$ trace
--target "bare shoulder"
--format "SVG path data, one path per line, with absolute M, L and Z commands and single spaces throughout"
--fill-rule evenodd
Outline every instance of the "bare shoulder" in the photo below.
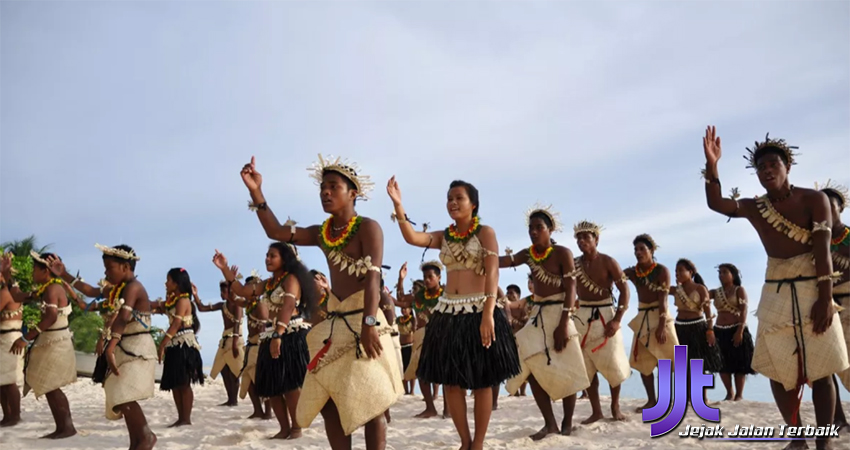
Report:
M 123 292 L 122 293 L 125 299 L 131 299 L 148 300 L 148 295 L 142 283 L 137 280 L 133 280 L 127 284 Z
M 495 238 L 496 236 L 495 230 L 490 226 L 488 225 L 482 225 L 480 228 L 479 235 L 482 237 L 486 237 Z
M 381 227 L 379 223 L 375 220 L 367 217 L 363 217 L 359 227 L 361 230 L 365 230 L 380 231 Z
M 556 253 L 564 258 L 567 258 L 572 261 L 576 261 L 571 250 L 567 247 L 560 245 L 555 245 L 554 248 Z

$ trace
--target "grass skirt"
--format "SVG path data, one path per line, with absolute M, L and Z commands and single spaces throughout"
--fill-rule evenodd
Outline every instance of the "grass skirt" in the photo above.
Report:
M 737 326 L 726 328 L 715 326 L 714 328 L 717 345 L 720 349 L 723 364 L 720 372 L 724 373 L 754 375 L 756 372 L 752 369 L 751 365 L 754 348 L 753 338 L 747 326 L 745 326 L 742 339 L 740 346 L 735 347 L 733 341 L 734 336 L 737 330 Z
M 413 348 L 411 344 L 406 345 L 402 346 L 401 350 L 403 362 L 403 367 L 405 371 L 406 371 L 410 363 Z
M 706 335 L 708 328 L 707 323 L 704 318 L 691 320 L 675 321 L 675 327 L 679 345 L 686 345 L 688 348 L 688 360 L 703 359 L 703 371 L 706 373 L 715 373 L 720 372 L 723 366 L 723 362 L 718 345 L 713 346 L 709 346 Z
M 479 331 L 483 313 L 479 312 L 452 314 L 435 311 L 430 319 L 424 339 L 416 377 L 426 382 L 460 387 L 464 389 L 480 389 L 495 386 L 520 373 L 520 362 L 512 330 L 505 314 L 494 311 L 494 318 L 496 339 L 488 350 L 482 345 Z
M 164 391 L 169 391 L 175 388 L 187 387 L 191 384 L 199 384 L 203 385 L 204 381 L 203 364 L 199 350 L 192 346 L 185 344 L 167 347 L 165 351 L 160 389 Z
M 255 387 L 257 395 L 262 398 L 267 398 L 279 396 L 302 387 L 309 362 L 309 353 L 305 337 L 309 330 L 303 329 L 297 331 L 281 335 L 280 358 L 272 359 L 270 349 L 271 338 L 260 342 L 256 366 L 256 376 Z

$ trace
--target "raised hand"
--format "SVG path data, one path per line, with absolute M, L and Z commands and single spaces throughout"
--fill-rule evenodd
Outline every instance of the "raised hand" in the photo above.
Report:
M 250 191 L 259 190 L 262 184 L 262 177 L 260 173 L 256 170 L 255 162 L 255 158 L 256 157 L 252 156 L 250 163 L 244 165 L 240 173 L 244 183 Z
M 404 280 L 407 276 L 408 272 L 407 267 L 407 262 L 404 262 L 399 271 L 399 278 L 400 280 Z
M 0 273 L 10 272 L 12 267 L 12 260 L 14 256 L 12 253 L 5 253 L 2 255 L 2 259 L 0 259 Z
M 721 157 L 721 142 L 720 138 L 716 136 L 716 130 L 715 126 L 708 126 L 706 129 L 706 133 L 703 139 L 703 143 L 706 160 L 709 165 L 714 165 Z
M 328 290 L 329 289 L 329 285 L 326 277 L 322 274 L 318 274 L 314 277 L 320 289 Z
M 215 254 L 212 261 L 216 267 L 223 271 L 228 269 L 228 262 L 225 256 L 216 249 Z
M 192 291 L 193 299 L 197 302 L 199 298 L 198 295 L 198 291 L 196 286 L 193 282 L 192 285 Z
M 54 256 L 47 257 L 48 266 L 49 270 L 55 275 L 61 277 L 66 271 L 66 269 L 63 262 L 58 258 Z
M 394 205 L 400 205 L 402 201 L 401 192 L 398 184 L 394 175 L 388 182 L 387 187 L 387 192 L 392 201 Z
M 239 273 L 239 269 L 238 266 L 234 265 L 230 267 L 230 269 L 231 271 L 235 278 Z

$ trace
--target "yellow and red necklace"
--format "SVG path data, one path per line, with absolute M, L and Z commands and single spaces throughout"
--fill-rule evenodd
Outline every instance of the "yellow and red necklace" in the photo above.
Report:
M 546 261 L 551 255 L 554 249 L 555 248 L 551 246 L 549 247 L 541 253 L 538 253 L 533 245 L 528 248 L 529 257 L 534 263 L 539 265 Z
M 471 225 L 465 232 L 459 232 L 455 224 L 450 225 L 445 231 L 445 239 L 452 242 L 465 243 L 479 232 L 481 227 L 479 217 L 475 216 Z

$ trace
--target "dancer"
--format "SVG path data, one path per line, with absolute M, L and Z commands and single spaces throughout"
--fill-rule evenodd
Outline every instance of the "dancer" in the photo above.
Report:
M 2 406 L 3 418 L 0 422 L 0 427 L 10 427 L 20 423 L 20 393 L 19 386 L 24 385 L 24 361 L 23 354 L 15 354 L 10 351 L 12 344 L 22 336 L 23 312 L 23 304 L 17 301 L 8 289 L 16 283 L 11 277 L 12 253 L 4 254 L 0 263 L 0 402 Z M 10 278 L 4 278 L 6 273 L 10 274 Z
M 796 157 L 795 148 L 787 145 L 784 140 L 766 139 L 747 151 L 748 168 L 754 168 L 767 194 L 755 199 L 736 200 L 722 197 L 717 164 L 721 156 L 721 144 L 714 127 L 709 126 L 704 138 L 706 197 L 709 208 L 731 218 L 746 217 L 758 233 L 768 257 L 766 278 L 757 313 L 758 327 L 752 364 L 754 370 L 770 379 L 774 397 L 786 424 L 798 425 L 801 393 L 805 384 L 811 384 L 817 426 L 827 426 L 833 422 L 836 401 L 835 386 L 829 377 L 850 367 L 842 325 L 833 304 L 832 291 L 833 268 L 829 250 L 831 223 L 829 200 L 823 192 L 789 185 L 788 175 Z M 817 448 L 832 448 L 829 437 L 816 440 Z M 805 441 L 793 441 L 789 448 L 805 448 Z
M 521 298 L 521 289 L 516 285 L 511 284 L 506 289 L 506 297 L 508 301 L 505 310 L 508 314 L 510 324 L 514 335 L 525 326 L 529 318 L 533 304 L 527 300 L 534 298 L 531 294 L 525 298 Z M 511 396 L 526 396 L 527 380 L 520 385 L 519 390 Z M 530 272 L 528 283 L 530 289 L 533 284 Z
M 719 372 L 722 368 L 722 360 L 719 349 L 716 344 L 709 292 L 695 266 L 690 260 L 682 258 L 676 262 L 676 275 L 677 285 L 669 289 L 669 295 L 674 297 L 674 303 L 677 308 L 677 315 L 675 321 L 676 334 L 680 345 L 688 346 L 688 360 L 697 359 L 703 360 L 703 372 L 713 374 Z M 708 404 L 706 387 L 703 391 L 704 404 Z
M 330 294 L 330 288 L 326 276 L 318 270 L 313 269 L 309 271 L 314 278 L 316 290 L 319 296 L 319 300 L 315 310 L 310 312 L 311 321 L 314 326 L 327 318 L 328 314 L 327 305 Z
M 752 357 L 754 346 L 752 337 L 746 323 L 748 308 L 748 298 L 745 290 L 741 284 L 740 272 L 734 264 L 724 263 L 717 267 L 721 286 L 716 289 L 710 291 L 710 296 L 714 301 L 718 313 L 714 331 L 716 343 L 720 350 L 723 364 L 720 375 L 727 392 L 725 400 L 740 401 L 743 397 L 743 390 L 746 376 L 755 374 L 751 366 Z M 732 378 L 734 374 L 734 388 Z
M 559 216 L 550 206 L 534 205 L 526 214 L 526 221 L 532 246 L 515 254 L 510 253 L 498 259 L 500 267 L 512 267 L 526 263 L 532 272 L 534 297 L 526 301 L 532 305 L 529 322 L 515 335 L 523 370 L 519 375 L 509 380 L 507 387 L 508 393 L 515 393 L 526 379 L 530 385 L 536 403 L 544 419 L 544 426 L 529 438 L 536 441 L 555 433 L 570 435 L 577 394 L 590 385 L 581 350 L 578 330 L 571 319 L 575 311 L 575 268 L 573 255 L 568 248 L 558 245 L 551 239 L 551 233 L 561 231 Z M 563 400 L 564 417 L 559 428 L 554 415 L 551 400 Z
M 296 413 L 300 392 L 309 360 L 306 337 L 311 325 L 304 319 L 309 305 L 315 304 L 317 298 L 313 277 L 301 262 L 294 247 L 289 244 L 275 242 L 270 245 L 266 255 L 266 269 L 273 274 L 264 284 L 264 292 L 259 284 L 243 285 L 236 279 L 237 274 L 228 267 L 227 260 L 217 249 L 213 262 L 222 272 L 233 293 L 245 297 L 256 297 L 262 295 L 262 299 L 269 311 L 272 323 L 270 333 L 266 332 L 261 335 L 256 370 L 256 393 L 260 398 L 269 399 L 281 429 L 272 439 L 296 439 L 301 437 L 302 431 L 296 418 Z
M 228 400 L 218 406 L 237 406 L 240 383 L 239 375 L 245 358 L 244 345 L 241 338 L 243 318 L 242 308 L 235 303 L 233 294 L 225 281 L 221 281 L 219 285 L 221 302 L 209 305 L 200 304 L 196 290 L 193 297 L 197 308 L 199 312 L 222 311 L 223 332 L 210 374 L 211 379 L 215 379 L 221 372 Z
M 637 316 L 629 323 L 629 327 L 634 331 L 634 335 L 629 365 L 640 372 L 643 384 L 647 394 L 647 403 L 635 410 L 639 412 L 656 404 L 654 371 L 660 359 L 674 360 L 674 349 L 679 343 L 672 319 L 668 314 L 667 299 L 670 282 L 670 274 L 668 269 L 655 261 L 654 254 L 658 247 L 653 238 L 647 234 L 640 234 L 633 241 L 637 265 L 624 270 L 625 275 L 634 285 L 637 291 L 639 304 Z
M 204 384 L 203 362 L 200 353 L 200 346 L 196 338 L 200 325 L 194 304 L 191 299 L 194 289 L 187 271 L 182 268 L 172 268 L 167 274 L 165 285 L 166 289 L 166 300 L 153 302 L 152 309 L 154 313 L 168 315 L 169 326 L 161 343 L 158 353 L 160 362 L 164 361 L 160 386 L 162 391 L 171 391 L 178 414 L 178 419 L 168 427 L 175 427 L 192 424 L 191 417 L 194 400 L 192 384 Z
M 30 251 L 33 262 L 32 277 L 33 283 L 41 287 L 31 294 L 25 294 L 17 287 L 13 285 L 10 291 L 16 303 L 23 303 L 30 299 L 40 301 L 41 317 L 40 322 L 27 332 L 14 341 L 9 351 L 15 355 L 22 355 L 28 345 L 24 375 L 24 397 L 31 389 L 37 398 L 46 396 L 56 426 L 55 431 L 41 437 L 51 439 L 67 438 L 76 434 L 68 401 L 61 388 L 76 382 L 76 365 L 72 337 L 68 325 L 68 317 L 72 308 L 66 295 L 62 279 L 50 271 L 48 259 L 56 257 L 51 253 L 40 254 Z M 9 263 L 3 276 L 7 281 L 12 279 L 11 266 Z
M 455 223 L 441 232 L 416 232 L 405 213 L 398 184 L 393 176 L 387 183 L 387 191 L 394 205 L 394 214 L 406 242 L 417 247 L 440 249 L 440 259 L 447 270 L 447 284 L 432 313 L 422 347 L 417 377 L 425 382 L 442 384 L 451 417 L 461 439 L 461 449 L 482 449 L 493 406 L 493 387 L 521 372 L 515 343 L 505 314 L 495 314 L 499 275 L 496 233 L 493 228 L 480 224 L 478 190 L 472 185 L 463 181 L 451 182 L 447 198 L 447 210 Z M 470 434 L 466 410 L 466 389 L 472 389 L 475 400 L 475 437 Z
M 619 396 L 622 383 L 630 376 L 631 372 L 620 328 L 623 317 L 628 308 L 630 295 L 626 277 L 617 261 L 608 255 L 597 252 L 597 247 L 602 227 L 592 222 L 582 221 L 574 226 L 574 237 L 583 256 L 576 258 L 577 281 L 576 285 L 579 309 L 577 326 L 581 339 L 581 345 L 588 376 L 591 380 L 591 385 L 587 390 L 592 410 L 591 416 L 581 424 L 593 423 L 603 418 L 599 395 L 599 372 L 604 376 L 610 387 L 611 395 L 611 412 L 614 419 L 620 421 L 626 420 L 619 407 Z M 615 308 L 613 293 L 614 285 L 619 293 Z
M 414 332 L 417 326 L 417 321 L 411 307 L 403 307 L 401 310 L 402 315 L 397 318 L 396 323 L 398 327 L 400 335 L 400 343 L 402 347 L 402 353 L 403 369 L 406 372 L 410 364 L 414 342 Z M 414 390 L 414 384 L 415 380 L 403 380 L 405 395 L 412 395 Z
M 113 421 L 124 417 L 128 429 L 131 450 L 149 450 L 156 444 L 156 437 L 149 428 L 143 411 L 137 402 L 154 396 L 155 374 L 157 350 L 150 332 L 150 322 L 151 303 L 145 290 L 134 274 L 136 262 L 140 259 L 131 247 L 124 245 L 108 247 L 96 243 L 95 247 L 102 251 L 106 280 L 111 287 L 102 288 L 89 285 L 80 278 L 70 275 L 62 262 L 57 259 L 51 260 L 51 268 L 75 289 L 88 297 L 93 298 L 106 295 L 110 303 L 106 307 L 119 310 L 112 324 L 110 338 L 104 351 L 109 369 L 103 385 L 106 398 L 106 417 Z
M 833 292 L 834 301 L 843 307 L 839 314 L 840 321 L 842 325 L 845 341 L 850 353 L 850 300 L 850 258 L 850 229 L 841 220 L 841 214 L 846 206 L 848 195 L 848 188 L 828 180 L 823 186 L 814 186 L 826 195 L 830 201 L 832 224 L 832 234 L 830 244 L 830 251 L 834 270 L 842 275 L 834 281 Z M 848 426 L 847 420 L 842 407 L 839 393 L 838 380 L 840 379 L 845 388 L 850 389 L 850 368 L 832 376 L 836 394 L 836 403 L 834 424 L 842 429 Z
M 390 334 L 392 328 L 379 308 L 383 237 L 380 226 L 376 221 L 356 214 L 355 205 L 357 198 L 365 199 L 372 186 L 368 176 L 361 175 L 357 166 L 339 160 L 326 160 L 320 156 L 319 161 L 311 167 L 312 177 L 320 186 L 320 197 L 323 208 L 331 216 L 322 224 L 300 229 L 291 221 L 280 224 L 266 202 L 261 189 L 262 176 L 257 172 L 254 159 L 243 167 L 242 178 L 249 191 L 260 221 L 269 238 L 306 246 L 320 246 L 328 260 L 333 291 L 327 299 L 328 319 L 314 326 L 307 338 L 311 359 L 297 410 L 297 423 L 307 427 L 321 411 L 330 444 L 334 450 L 351 448 L 351 434 L 358 428 L 365 425 L 366 449 L 383 449 L 386 445 L 386 422 L 383 413 L 403 395 L 403 388 Z
M 404 373 L 404 381 L 412 382 L 417 379 L 417 372 L 420 362 L 422 347 L 433 308 L 437 305 L 438 299 L 443 295 L 444 289 L 441 283 L 441 273 L 444 266 L 438 261 L 426 261 L 419 266 L 423 276 L 424 288 L 406 296 L 403 291 L 404 281 L 407 275 L 407 263 L 405 262 L 400 269 L 396 286 L 397 295 L 396 306 L 403 308 L 408 308 L 412 307 L 416 314 L 416 330 L 413 336 L 413 350 L 408 366 Z M 414 417 L 419 418 L 430 418 L 438 415 L 434 402 L 438 387 L 419 378 L 419 386 L 426 404 L 425 410 Z

